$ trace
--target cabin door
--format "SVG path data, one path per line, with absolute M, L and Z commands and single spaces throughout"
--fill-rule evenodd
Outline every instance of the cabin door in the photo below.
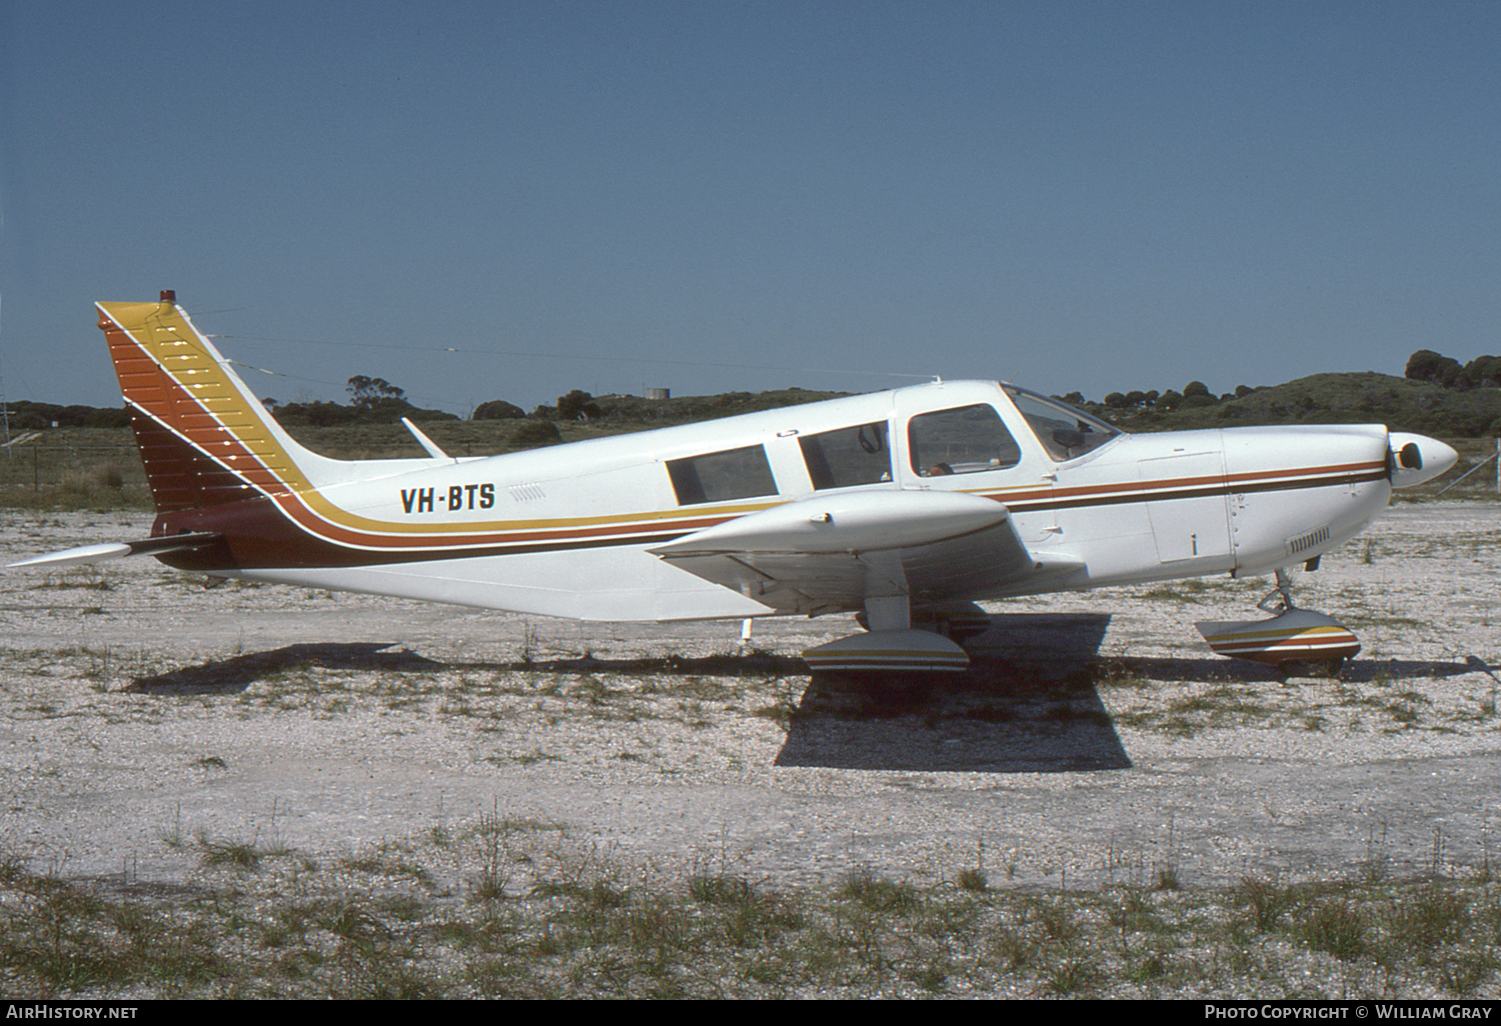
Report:
M 1013 523 L 1023 543 L 1033 547 L 1052 540 L 1056 533 L 1056 518 L 1051 506 L 1054 482 L 1050 464 L 1040 458 L 1029 435 L 1021 443 L 991 402 L 972 402 L 934 409 L 899 410 L 896 455 L 904 488 L 956 491 L 979 495 L 1005 503 L 1012 513 Z

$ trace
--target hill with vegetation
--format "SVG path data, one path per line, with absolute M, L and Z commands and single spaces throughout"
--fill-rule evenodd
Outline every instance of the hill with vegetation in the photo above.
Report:
M 1371 372 L 1317 374 L 1280 385 L 1245 389 L 1218 398 L 1205 393 L 1186 394 L 1177 402 L 1084 402 L 1085 409 L 1131 432 L 1258 425 L 1357 423 L 1383 423 L 1390 429 L 1428 434 L 1443 438 L 1476 438 L 1501 434 L 1501 389 L 1493 387 L 1446 388 L 1438 384 Z
M 1459 472 L 1495 450 L 1490 439 L 1501 434 L 1501 360 L 1484 356 L 1465 365 L 1425 349 L 1413 354 L 1404 378 L 1372 372 L 1317 374 L 1280 385 L 1238 388 L 1217 397 L 1202 382 L 1189 382 L 1182 391 L 1111 393 L 1096 402 L 1075 393 L 1060 397 L 1130 432 L 1258 425 L 1372 423 L 1443 438 L 1462 452 Z M 378 378 L 350 378 L 351 403 L 267 404 L 297 441 L 324 455 L 346 459 L 418 457 L 425 453 L 400 423 L 402 416 L 415 421 L 440 447 L 457 456 L 481 456 L 810 403 L 850 394 L 799 389 L 651 399 L 624 395 L 593 396 L 577 389 L 529 413 L 500 398 L 480 405 L 467 420 L 409 405 L 400 389 Z M 52 508 L 150 508 L 150 501 L 125 410 L 16 401 L 7 406 L 10 445 L 0 447 L 0 505 Z
M 805 404 L 846 396 L 851 393 L 805 390 L 797 388 L 756 393 L 732 392 L 714 395 L 657 399 L 645 399 L 633 396 L 613 395 L 603 396 L 594 400 L 599 412 L 593 420 L 597 423 L 631 424 L 656 427 L 695 422 Z

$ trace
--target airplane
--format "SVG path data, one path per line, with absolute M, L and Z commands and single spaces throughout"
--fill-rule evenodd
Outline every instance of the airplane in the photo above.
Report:
M 1200 623 L 1198 628 L 1216 652 L 1282 667 L 1316 665 L 1331 673 L 1360 648 L 1356 636 L 1327 616 L 1293 606 L 1287 567 L 1316 568 L 1320 557 L 1360 533 L 1387 504 L 1392 489 L 1420 484 L 1448 470 L 1458 455 L 1442 441 L 1372 425 L 1251 427 L 1130 434 L 1051 397 L 996 381 L 942 381 L 686 425 L 486 457 L 450 457 L 408 421 L 425 458 L 345 461 L 317 455 L 290 438 L 167 289 L 156 303 L 96 303 L 158 513 L 148 538 L 76 548 L 11 564 L 45 569 L 147 554 L 174 568 L 228 578 L 385 595 L 584 620 L 665 621 L 854 613 L 862 631 L 802 653 L 815 672 L 964 671 L 970 660 L 961 643 L 989 623 L 977 601 L 1224 574 L 1239 578 L 1275 574 L 1277 587 L 1260 606 L 1272 619 Z

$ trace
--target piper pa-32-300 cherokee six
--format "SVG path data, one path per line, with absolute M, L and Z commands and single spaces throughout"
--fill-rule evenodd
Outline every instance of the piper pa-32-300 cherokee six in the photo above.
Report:
M 578 619 L 659 621 L 855 612 L 865 632 L 805 651 L 810 667 L 828 670 L 963 670 L 969 658 L 956 640 L 985 622 L 976 601 L 1218 574 L 1277 575 L 1277 588 L 1261 605 L 1272 619 L 1198 625 L 1216 652 L 1276 664 L 1294 660 L 1334 668 L 1360 648 L 1353 634 L 1328 617 L 1292 606 L 1284 568 L 1315 561 L 1360 532 L 1387 504 L 1391 489 L 1427 481 L 1452 466 L 1457 454 L 1442 442 L 1373 425 L 1253 427 L 1130 435 L 1055 400 L 1001 382 L 938 382 L 688 425 L 487 457 L 451 458 L 408 422 L 427 459 L 340 461 L 307 451 L 282 429 L 167 291 L 159 303 L 99 303 L 97 307 L 158 511 L 149 539 L 66 550 L 13 565 L 50 568 L 144 554 L 181 569 L 248 580 L 363 592 Z

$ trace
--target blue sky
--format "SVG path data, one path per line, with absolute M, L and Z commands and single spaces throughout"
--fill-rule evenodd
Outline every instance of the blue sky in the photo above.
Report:
M 1411 351 L 1428 347 L 1463 360 L 1501 349 L 1501 2 L 923 2 L 207 2 L 0 0 L 0 379 L 5 398 L 112 405 L 119 401 L 91 303 L 151 299 L 168 286 L 230 358 L 279 374 L 246 376 L 264 397 L 341 399 L 351 374 L 385 377 L 420 403 L 460 413 L 496 397 L 530 408 L 574 387 L 601 394 L 665 385 L 678 395 L 791 386 L 868 391 L 940 376 L 1002 378 L 1052 393 L 1179 388 L 1196 377 L 1218 392 L 1326 371 L 1401 372 Z

